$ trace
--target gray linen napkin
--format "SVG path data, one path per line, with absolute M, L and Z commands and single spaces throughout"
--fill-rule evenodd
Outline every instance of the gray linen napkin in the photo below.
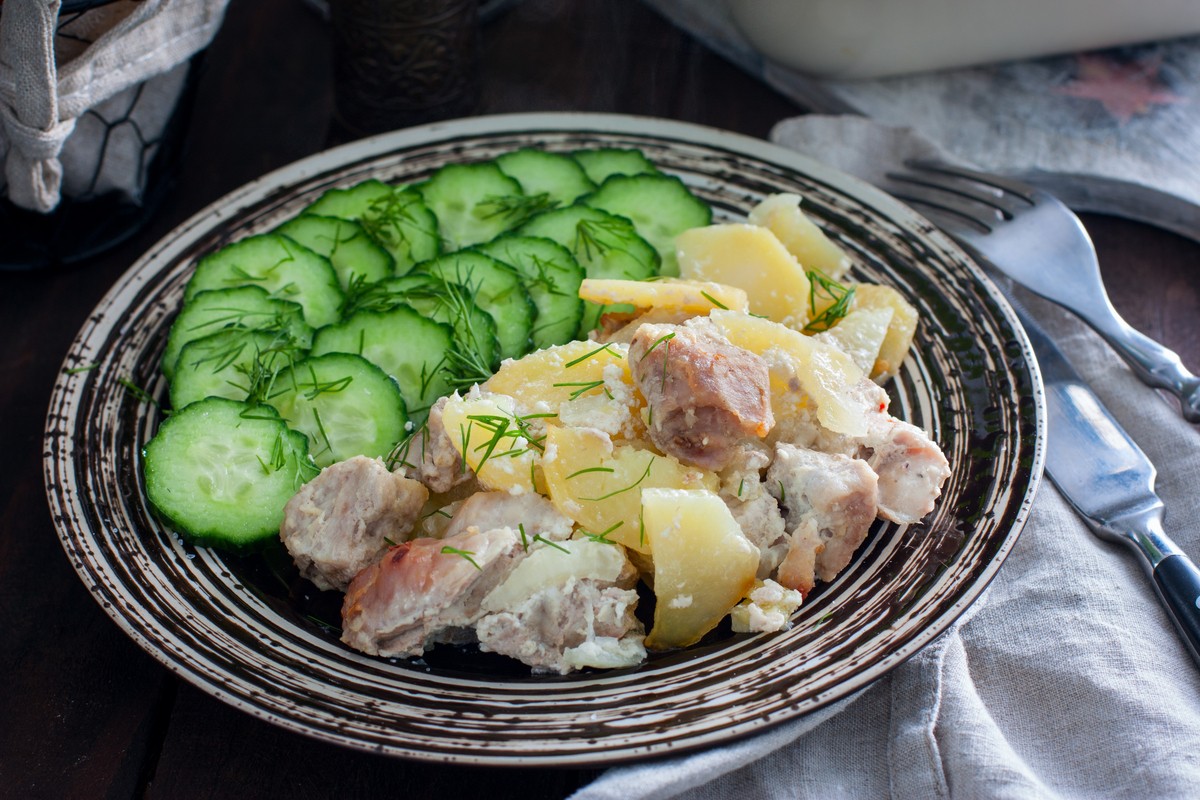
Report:
M 74 197 L 118 191 L 140 202 L 147 168 L 158 140 L 181 93 L 190 57 L 207 46 L 219 28 L 228 0 L 121 0 L 96 11 L 60 18 L 61 0 L 7 0 L 0 19 L 0 194 L 19 206 L 45 213 L 57 207 L 63 195 Z
M 1132 555 L 1094 538 L 1047 479 L 1040 488 L 1027 526 L 989 590 L 952 629 L 857 696 L 751 739 L 673 759 L 612 769 L 574 795 L 572 800 L 635 800 L 639 798 L 957 798 L 1196 797 L 1200 792 L 1200 670 L 1189 658 Z M 1200 492 L 1200 436 L 1167 401 L 1142 384 L 1095 334 L 1058 307 L 1021 295 L 1099 396 L 1159 468 L 1158 490 L 1167 505 L 1166 530 L 1193 559 L 1200 558 Z M 905 129 L 887 129 L 864 118 L 811 116 L 784 121 L 772 132 L 772 140 L 867 179 L 898 157 L 938 154 L 936 146 Z

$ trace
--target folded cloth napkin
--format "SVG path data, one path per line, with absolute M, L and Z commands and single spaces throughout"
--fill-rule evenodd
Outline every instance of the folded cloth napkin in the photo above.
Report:
M 147 166 L 182 90 L 189 58 L 208 45 L 220 26 L 227 0 L 119 0 L 84 14 L 60 16 L 61 0 L 8 0 L 0 13 L 0 164 L 0 194 L 19 206 L 45 213 L 57 207 L 62 197 L 96 196 L 115 190 L 140 203 Z
M 690 798 L 1023 798 L 1122 797 L 1193 798 L 1200 795 L 1200 669 L 1187 654 L 1133 555 L 1094 537 L 1047 479 L 1041 484 L 1027 526 L 986 594 L 946 633 L 858 695 L 750 739 L 681 757 L 611 769 L 572 796 L 574 800 L 629 800 L 678 796 Z M 1086 380 L 1159 468 L 1158 491 L 1166 504 L 1166 532 L 1194 559 L 1200 559 L 1200 492 L 1200 434 L 1169 403 L 1139 381 L 1101 339 L 1065 311 L 1030 296 L 1021 296 Z M 869 180 L 904 157 L 939 155 L 936 146 L 905 129 L 887 129 L 864 118 L 811 116 L 784 121 L 772 132 L 772 140 Z

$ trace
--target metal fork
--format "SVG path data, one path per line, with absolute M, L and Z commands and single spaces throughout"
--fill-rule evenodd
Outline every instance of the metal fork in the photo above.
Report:
M 1200 379 L 1185 368 L 1177 354 L 1128 325 L 1113 308 L 1103 285 L 1095 249 L 1082 223 L 1061 201 L 1044 191 L 1013 180 L 932 161 L 910 161 L 905 163 L 908 172 L 889 172 L 887 190 L 929 218 L 968 250 L 1028 289 L 1072 311 L 1091 326 L 1129 363 L 1135 373 L 1149 386 L 1164 389 L 1180 399 L 1182 416 L 1190 422 L 1200 422 Z

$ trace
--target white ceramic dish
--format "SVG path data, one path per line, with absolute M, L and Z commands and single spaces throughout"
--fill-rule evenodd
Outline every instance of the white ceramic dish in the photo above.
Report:
M 1193 0 L 939 0 L 725 0 L 739 29 L 768 59 L 820 78 L 869 78 L 1070 52 L 1200 33 L 1200 4 Z
M 865 687 L 939 634 L 981 593 L 1016 540 L 1041 473 L 1044 410 L 1028 343 L 994 288 L 964 254 L 917 215 L 868 185 L 763 141 L 687 124 L 609 115 L 534 114 L 472 119 L 392 133 L 313 156 L 245 186 L 198 214 L 156 245 L 119 280 L 81 329 L 64 367 L 95 366 L 61 375 L 47 417 L 45 470 L 49 501 L 64 548 L 81 578 L 116 624 L 169 669 L 203 690 L 249 713 L 317 738 L 370 751 L 438 761 L 514 765 L 607 763 L 710 746 L 812 711 Z M 446 162 L 484 159 L 531 144 L 560 152 L 600 146 L 639 148 L 664 171 L 679 176 L 713 207 L 717 220 L 740 219 L 764 194 L 800 191 L 808 209 L 851 254 L 855 276 L 896 286 L 924 315 L 914 350 L 891 387 L 893 412 L 931 430 L 954 467 L 938 509 L 918 526 L 877 524 L 850 568 L 810 597 L 788 632 L 763 637 L 717 632 L 692 649 L 655 656 L 638 668 L 543 679 L 498 656 L 438 648 L 419 661 L 382 660 L 353 652 L 338 641 L 338 629 L 310 606 L 312 587 L 263 558 L 234 558 L 184 544 L 148 512 L 141 480 L 141 450 L 161 413 L 120 386 L 126 378 L 162 397 L 166 387 L 157 367 L 167 332 L 197 258 L 231 240 L 272 228 L 329 188 L 373 177 L 391 181 L 419 180 Z

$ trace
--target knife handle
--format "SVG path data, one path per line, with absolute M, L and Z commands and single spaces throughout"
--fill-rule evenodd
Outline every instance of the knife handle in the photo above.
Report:
M 1194 660 L 1200 663 L 1200 569 L 1185 555 L 1177 553 L 1166 557 L 1153 568 L 1153 575 L 1155 586 L 1172 621 L 1183 638 Z

